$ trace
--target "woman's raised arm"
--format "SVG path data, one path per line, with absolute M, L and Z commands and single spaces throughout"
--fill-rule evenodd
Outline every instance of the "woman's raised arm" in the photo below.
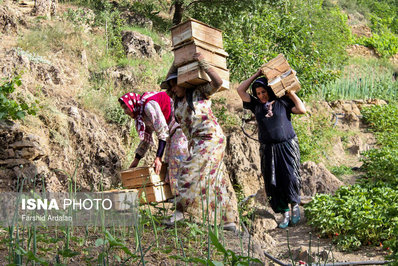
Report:
M 262 73 L 260 69 L 258 71 L 249 78 L 241 83 L 237 89 L 237 91 L 241 99 L 245 102 L 250 102 L 250 95 L 246 92 L 252 82 L 259 77 L 262 76 Z

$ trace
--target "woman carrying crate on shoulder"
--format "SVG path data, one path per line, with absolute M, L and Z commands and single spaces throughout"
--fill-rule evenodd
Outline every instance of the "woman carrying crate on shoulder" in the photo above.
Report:
M 119 102 L 127 115 L 135 119 L 137 132 L 141 140 L 135 152 L 135 158 L 129 168 L 136 168 L 141 158 L 143 158 L 153 141 L 151 133 L 156 132 L 158 139 L 158 147 L 154 164 L 156 174 L 159 174 L 162 166 L 162 155 L 166 149 L 165 160 L 168 164 L 168 169 L 166 178 L 166 182 L 169 182 L 173 195 L 176 195 L 178 191 L 176 187 L 177 185 L 176 178 L 178 171 L 180 162 L 188 156 L 188 142 L 179 125 L 174 118 L 174 104 L 172 99 L 164 92 L 146 92 L 142 95 L 131 92 L 126 94 L 119 98 Z
M 225 229 L 230 230 L 236 230 L 237 211 L 233 209 L 227 190 L 230 183 L 223 174 L 224 167 L 223 160 L 224 152 L 226 144 L 226 139 L 220 126 L 212 111 L 210 96 L 215 93 L 222 84 L 222 80 L 212 67 L 208 64 L 200 53 L 194 53 L 194 59 L 199 62 L 199 67 L 209 75 L 211 81 L 193 88 L 187 89 L 177 85 L 177 75 L 174 65 L 170 70 L 166 80 L 162 83 L 161 87 L 174 95 L 175 107 L 175 115 L 189 141 L 189 157 L 182 162 L 180 172 L 178 176 L 178 183 L 179 195 L 176 200 L 176 211 L 169 220 L 163 222 L 167 224 L 172 224 L 176 221 L 182 220 L 184 211 L 193 212 L 197 215 L 208 208 L 210 209 L 208 217 L 214 221 L 214 213 L 217 213 L 217 222 L 222 219 Z
M 243 101 L 243 107 L 250 110 L 255 114 L 259 129 L 259 133 L 261 164 L 261 169 L 265 184 L 266 193 L 269 199 L 272 208 L 275 213 L 284 213 L 284 220 L 279 225 L 280 228 L 286 228 L 290 223 L 295 224 L 300 220 L 300 209 L 299 211 L 301 179 L 299 174 L 300 156 L 298 141 L 297 137 L 291 122 L 291 114 L 304 114 L 306 109 L 303 103 L 294 92 L 287 92 L 287 96 L 277 98 L 268 83 L 267 79 L 262 76 L 261 68 L 248 79 L 242 82 L 237 89 L 239 95 Z M 292 218 L 290 222 L 290 215 L 289 203 L 291 203 L 292 211 Z M 246 92 L 251 83 L 252 95 Z

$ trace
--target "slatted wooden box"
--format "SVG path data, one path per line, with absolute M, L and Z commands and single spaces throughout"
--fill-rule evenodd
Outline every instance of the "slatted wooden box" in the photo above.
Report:
M 104 197 L 106 198 L 110 198 L 112 201 L 113 207 L 115 210 L 119 210 L 121 211 L 130 209 L 137 205 L 138 199 L 137 201 L 138 197 L 139 190 L 135 189 L 125 189 L 121 190 L 115 189 L 114 190 L 104 191 Z
M 172 44 L 174 47 L 182 43 L 195 39 L 212 45 L 218 47 L 222 49 L 223 48 L 222 33 L 221 31 L 206 24 L 202 22 L 192 19 L 188 19 L 188 20 L 177 25 L 171 28 Z
M 144 186 L 150 186 L 157 185 L 164 181 L 165 179 L 167 168 L 165 164 L 163 164 L 159 175 L 156 174 L 153 167 L 138 167 L 129 169 L 121 172 L 121 176 L 122 182 L 124 187 L 129 188 L 140 188 Z
M 163 164 L 159 175 L 156 174 L 153 167 L 138 167 L 129 169 L 121 172 L 121 176 L 122 182 L 124 187 L 137 190 L 140 203 L 161 202 L 173 197 L 169 184 L 165 183 L 165 179 L 167 168 L 165 164 Z
M 287 72 L 279 78 L 279 77 L 276 78 L 272 81 L 269 84 L 272 89 L 277 97 L 281 97 L 284 96 L 287 91 L 293 91 L 297 92 L 300 90 L 301 86 L 293 70 Z
M 178 85 L 182 87 L 189 88 L 211 81 L 210 77 L 202 70 L 200 68 L 198 62 L 193 62 L 186 65 L 182 66 L 178 68 L 178 74 L 177 81 Z M 230 85 L 229 82 L 229 71 L 225 69 L 220 68 L 213 66 L 215 70 L 219 75 L 223 82 L 222 85 L 218 91 L 228 90 Z
M 288 91 L 294 91 L 296 92 L 300 90 L 301 86 L 299 81 L 296 76 L 295 71 L 291 68 L 283 54 L 279 54 L 279 55 L 268 62 L 261 67 L 261 70 L 263 74 L 267 79 L 270 86 L 277 97 L 282 97 Z
M 143 188 L 138 189 L 138 196 L 142 204 L 154 202 L 162 202 L 167 200 L 173 197 L 171 190 L 170 185 L 163 182 L 161 182 L 161 183 L 155 186 L 141 187 Z
M 193 54 L 200 52 L 204 57 L 208 63 L 219 68 L 227 69 L 227 60 L 228 54 L 222 49 L 212 45 L 197 40 L 193 40 L 186 43 L 177 46 L 173 48 L 174 54 L 174 63 L 176 67 L 179 67 L 195 61 L 193 58 Z
M 278 56 L 269 61 L 261 67 L 262 74 L 268 79 L 266 80 L 271 81 L 277 77 L 282 75 L 291 69 L 291 68 L 283 54 L 279 54 Z

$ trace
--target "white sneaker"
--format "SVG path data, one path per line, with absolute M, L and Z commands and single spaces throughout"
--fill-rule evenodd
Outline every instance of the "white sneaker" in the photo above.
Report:
M 180 221 L 184 219 L 184 217 L 183 213 L 179 211 L 175 211 L 171 217 L 167 220 L 163 220 L 163 224 L 168 225 L 172 225 L 176 222 Z
M 298 204 L 297 204 L 293 206 L 292 211 L 292 221 L 291 221 L 293 225 L 297 224 L 300 220 L 300 209 Z
M 229 231 L 235 232 L 237 229 L 237 227 L 235 223 L 226 223 L 228 224 L 224 224 L 223 229 Z

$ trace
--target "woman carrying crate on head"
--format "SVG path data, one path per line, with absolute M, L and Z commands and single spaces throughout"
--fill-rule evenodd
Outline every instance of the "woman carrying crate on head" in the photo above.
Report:
M 156 153 L 156 157 L 154 161 L 155 173 L 159 175 L 162 165 L 162 157 L 165 150 L 166 150 L 165 160 L 168 164 L 168 168 L 165 182 L 169 182 L 173 195 L 178 194 L 176 178 L 178 171 L 180 162 L 184 160 L 188 155 L 188 142 L 186 137 L 183 133 L 180 126 L 174 119 L 174 104 L 172 99 L 164 92 L 147 92 L 142 95 L 130 92 L 119 98 L 119 102 L 127 115 L 135 119 L 137 132 L 141 140 L 135 152 L 135 158 L 129 168 L 136 168 L 141 158 L 143 158 L 149 147 L 153 142 L 152 133 L 156 132 L 158 139 L 158 148 Z
M 230 183 L 223 174 L 224 167 L 223 160 L 224 152 L 226 144 L 226 139 L 220 126 L 212 111 L 210 96 L 215 93 L 222 84 L 222 80 L 212 67 L 208 64 L 200 53 L 195 53 L 194 58 L 198 63 L 200 68 L 210 77 L 211 81 L 202 85 L 198 85 L 193 88 L 187 89 L 177 85 L 177 76 L 176 69 L 173 65 L 166 79 L 161 86 L 173 95 L 175 103 L 175 115 L 189 141 L 189 157 L 182 162 L 178 178 L 179 195 L 176 199 L 176 211 L 169 220 L 164 221 L 165 224 L 172 224 L 176 221 L 182 220 L 184 211 L 194 212 L 198 215 L 209 208 L 209 218 L 214 222 L 214 212 L 219 223 L 221 218 L 225 229 L 230 230 L 236 230 L 237 211 L 233 208 L 226 190 Z
M 284 219 L 279 225 L 280 228 L 286 228 L 290 223 L 295 224 L 300 220 L 300 209 L 299 211 L 301 179 L 299 174 L 300 156 L 298 141 L 291 122 L 291 114 L 304 114 L 306 109 L 303 103 L 293 91 L 287 92 L 287 96 L 277 98 L 268 83 L 267 79 L 263 77 L 261 69 L 248 79 L 242 82 L 237 89 L 239 95 L 243 101 L 243 107 L 250 110 L 255 114 L 259 129 L 259 133 L 261 164 L 261 169 L 265 184 L 266 192 L 272 208 L 275 213 L 284 213 Z M 290 215 L 289 203 L 291 203 L 292 211 L 292 218 L 290 222 Z M 250 85 L 250 83 L 253 96 L 246 92 Z

